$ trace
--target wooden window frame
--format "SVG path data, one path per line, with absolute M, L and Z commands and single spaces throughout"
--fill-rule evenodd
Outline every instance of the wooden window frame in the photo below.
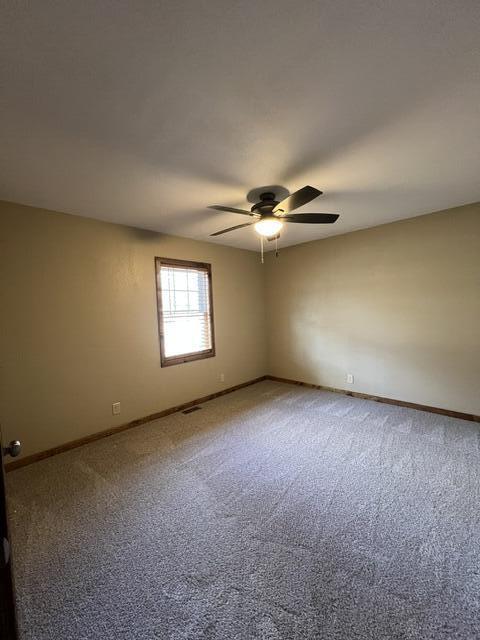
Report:
M 160 257 L 155 257 L 156 294 L 157 298 L 157 314 L 160 349 L 160 357 L 161 367 L 165 367 L 198 360 L 214 357 L 216 355 L 215 342 L 214 315 L 211 264 L 207 263 Z M 163 321 L 162 298 L 161 280 L 160 273 L 162 265 L 166 265 L 201 270 L 207 273 L 209 292 L 209 300 L 211 343 L 211 349 L 169 357 L 165 356 Z

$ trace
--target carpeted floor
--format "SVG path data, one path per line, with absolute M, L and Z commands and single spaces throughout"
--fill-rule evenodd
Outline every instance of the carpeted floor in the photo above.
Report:
M 13 472 L 8 477 L 22 640 L 193 640 L 197 639 L 234 640 L 373 640 L 396 639 L 462 640 L 480 638 L 480 437 L 478 424 L 353 398 L 271 382 L 263 382 L 204 404 L 202 410 L 186 415 L 176 414 Z

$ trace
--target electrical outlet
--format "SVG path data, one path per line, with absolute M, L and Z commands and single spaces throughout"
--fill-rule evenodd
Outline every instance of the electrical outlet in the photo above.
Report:
M 112 404 L 112 413 L 113 415 L 117 415 L 121 413 L 121 403 L 119 402 L 117 402 Z
M 224 373 L 220 373 L 219 377 L 220 381 L 220 382 L 224 382 L 225 380 L 225 375 Z
M 354 382 L 354 378 L 353 374 L 348 373 L 346 377 L 346 382 L 350 384 L 353 384 Z

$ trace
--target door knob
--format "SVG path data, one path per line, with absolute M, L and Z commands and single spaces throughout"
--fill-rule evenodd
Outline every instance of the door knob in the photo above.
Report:
M 3 538 L 3 546 L 2 544 L 3 550 L 3 557 L 1 560 L 0 564 L 0 568 L 4 568 L 8 565 L 10 558 L 10 546 L 8 540 L 5 538 Z
M 20 441 L 16 440 L 12 440 L 7 446 L 3 448 L 3 455 L 10 455 L 11 457 L 15 457 L 19 455 L 21 451 L 21 445 Z

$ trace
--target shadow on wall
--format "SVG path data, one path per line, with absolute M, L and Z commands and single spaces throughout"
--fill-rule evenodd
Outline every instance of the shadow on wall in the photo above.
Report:
M 277 361 L 274 368 L 282 376 L 304 382 L 342 389 L 382 395 L 400 400 L 442 406 L 440 399 L 433 403 L 426 402 L 416 393 L 421 389 L 433 397 L 441 398 L 446 387 L 453 391 L 457 383 L 459 393 L 464 386 L 461 381 L 462 368 L 469 359 L 473 368 L 476 358 L 474 350 L 467 350 L 455 344 L 447 344 L 432 339 L 431 343 L 412 343 L 407 334 L 395 343 L 386 336 L 382 336 L 373 330 L 367 335 L 359 329 L 349 328 L 348 333 L 332 330 L 320 333 L 312 322 L 309 330 L 302 329 L 302 348 L 283 352 L 289 369 L 282 369 L 282 363 Z M 280 339 L 287 344 L 298 344 L 298 333 L 291 328 L 286 337 L 283 333 Z M 355 384 L 347 384 L 346 373 L 354 373 Z M 404 389 L 402 393 L 398 394 L 398 388 Z M 458 408 L 445 406 L 453 410 Z M 274 342 L 280 340 L 274 337 Z M 458 378 L 455 372 L 458 368 Z

